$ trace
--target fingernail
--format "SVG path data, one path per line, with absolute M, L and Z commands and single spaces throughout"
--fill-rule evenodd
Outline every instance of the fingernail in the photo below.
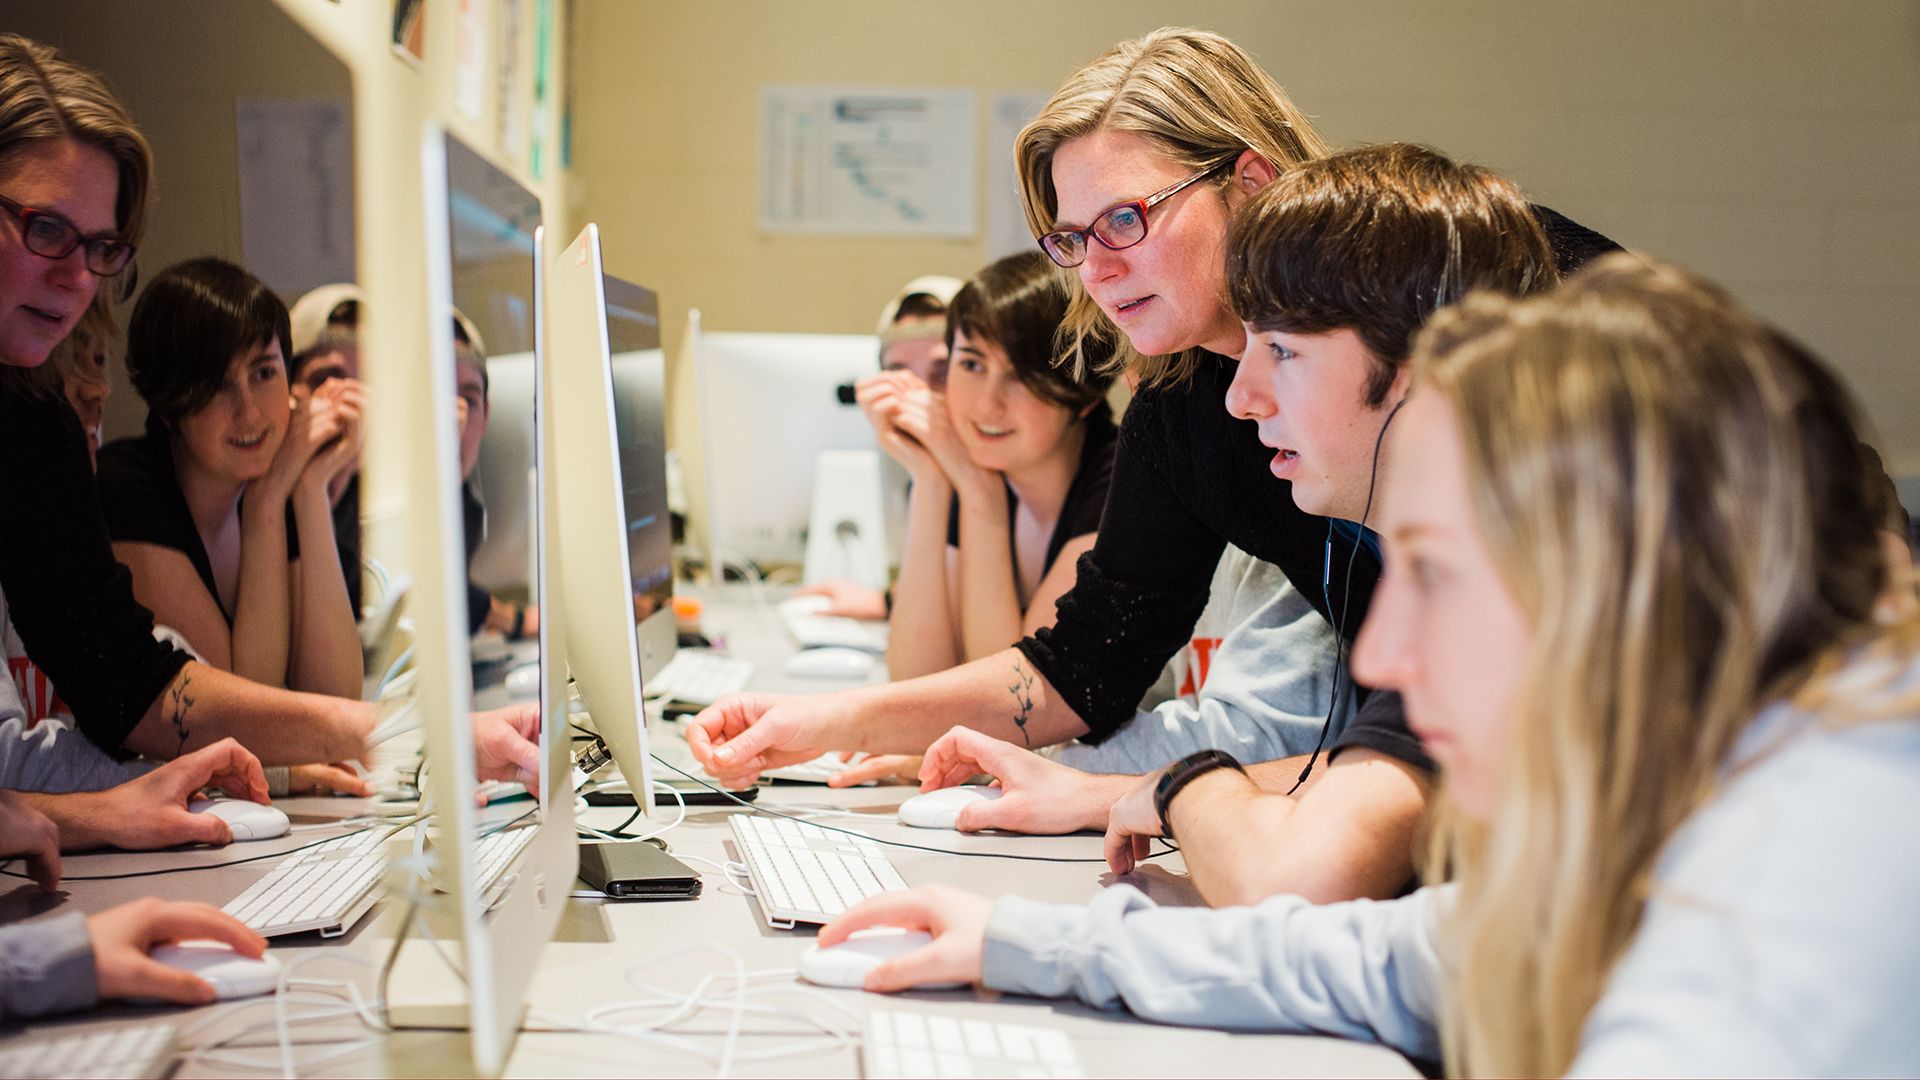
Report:
M 728 762 L 732 761 L 735 755 L 733 750 L 728 747 L 719 747 L 714 754 L 716 760 L 723 762 Z

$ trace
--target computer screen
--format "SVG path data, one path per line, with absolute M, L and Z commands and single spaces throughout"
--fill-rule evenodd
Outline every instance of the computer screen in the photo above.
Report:
M 666 381 L 657 300 L 650 290 L 603 273 L 611 394 L 635 619 L 639 625 L 640 665 L 643 682 L 652 679 L 672 656 L 676 638 L 673 615 L 672 527 L 668 506 L 666 467 Z
M 534 412 L 535 358 L 531 350 L 504 355 L 488 355 L 485 365 L 488 379 L 486 428 L 477 464 L 466 486 L 479 508 L 478 544 L 467 565 L 470 582 L 491 594 L 515 601 L 530 598 L 531 590 L 533 520 L 536 505 L 530 501 L 527 479 L 536 427 Z
M 705 459 L 708 540 L 718 559 L 747 559 L 762 563 L 800 563 L 804 556 L 819 453 L 830 450 L 873 450 L 877 444 L 872 430 L 858 406 L 844 399 L 840 389 L 877 370 L 878 341 L 871 335 L 715 332 L 696 326 L 690 350 L 697 366 Z
M 408 528 L 430 530 L 438 539 L 438 565 L 414 567 L 415 575 L 434 575 L 447 602 L 416 605 L 413 614 L 420 639 L 452 643 L 451 709 L 429 711 L 422 719 L 427 744 L 426 831 L 432 846 L 431 885 L 403 876 L 404 899 L 418 918 L 397 959 L 389 1000 L 396 1026 L 466 1026 L 475 1070 L 492 1075 L 502 1069 L 522 1017 L 524 996 L 545 943 L 551 938 L 575 876 L 577 860 L 566 724 L 562 640 L 553 628 L 565 619 L 541 541 L 557 530 L 538 400 L 543 393 L 538 362 L 530 364 L 531 379 L 491 387 L 503 411 L 535 418 L 516 434 L 515 465 L 499 476 L 476 464 L 473 476 L 461 477 L 453 309 L 465 311 L 485 344 L 538 354 L 542 319 L 541 216 L 538 198 L 449 133 L 429 141 L 424 157 L 430 326 L 439 333 L 422 365 L 429 384 L 418 452 L 439 462 L 437 489 L 408 492 Z M 466 596 L 467 535 L 475 522 L 476 489 L 508 490 L 529 511 L 523 575 L 530 599 L 544 608 L 539 634 L 503 661 L 473 663 L 467 637 L 473 618 Z M 508 705 L 507 679 L 514 670 L 533 674 L 542 717 L 543 781 L 531 799 L 479 807 L 470 710 Z M 505 825 L 519 825 L 524 849 L 494 876 L 482 848 L 507 835 Z M 423 924 L 438 940 L 455 942 L 458 971 L 455 977 L 422 935 Z M 484 420 L 469 408 L 468 425 Z
M 566 524 L 555 536 L 554 561 L 570 667 L 592 726 L 604 740 L 642 810 L 650 809 L 651 771 L 642 703 L 642 671 L 666 658 L 643 656 L 640 627 L 671 627 L 671 610 L 642 610 L 656 602 L 657 590 L 641 591 L 639 584 L 658 579 L 657 553 L 649 544 L 647 517 L 664 517 L 663 445 L 651 429 L 661 424 L 657 373 L 648 371 L 647 348 L 626 352 L 619 368 L 614 363 L 609 331 L 618 323 L 642 323 L 622 329 L 623 344 L 658 340 L 642 325 L 652 297 L 621 289 L 623 315 L 612 317 L 602 271 L 597 227 L 590 225 L 555 258 L 549 285 L 551 349 L 545 364 L 550 394 L 547 404 L 559 514 Z M 629 388 L 645 383 L 649 388 L 627 399 L 626 439 L 620 437 L 619 373 L 624 367 Z

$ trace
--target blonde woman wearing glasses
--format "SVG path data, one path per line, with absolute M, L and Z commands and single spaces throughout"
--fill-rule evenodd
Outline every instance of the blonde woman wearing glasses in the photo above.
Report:
M 1616 255 L 1533 300 L 1478 295 L 1436 318 L 1416 349 L 1414 389 L 1389 438 L 1382 527 L 1391 566 L 1356 650 L 1355 675 L 1403 692 L 1414 729 L 1442 767 L 1442 811 L 1428 870 L 1435 884 L 1399 901 L 1312 906 L 1293 896 L 1232 910 L 1159 909 L 1133 888 L 1113 887 L 1084 908 L 927 890 L 876 898 L 821 931 L 823 946 L 871 924 L 929 928 L 936 941 L 869 974 L 872 991 L 966 979 L 1005 991 L 1075 998 L 1163 1022 L 1372 1039 L 1461 1075 L 1914 1075 L 1920 1064 L 1911 1006 L 1920 990 L 1920 929 L 1910 913 L 1920 880 L 1920 621 L 1875 617 L 1891 575 L 1879 543 L 1878 477 L 1864 469 L 1853 405 L 1829 370 L 1715 288 L 1687 274 Z

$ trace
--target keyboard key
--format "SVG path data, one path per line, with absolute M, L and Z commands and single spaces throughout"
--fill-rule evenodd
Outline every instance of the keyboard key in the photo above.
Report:
M 1015 1076 L 1049 1078 L 1078 1078 L 1085 1075 L 1071 1040 L 1063 1031 L 1045 1027 L 990 1022 L 893 1010 L 874 1010 L 867 1015 L 862 1054 L 870 1077 L 903 1076 L 972 1077 Z

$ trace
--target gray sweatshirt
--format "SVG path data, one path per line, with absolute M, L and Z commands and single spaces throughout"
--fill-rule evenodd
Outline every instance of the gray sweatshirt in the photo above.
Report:
M 1146 774 L 1201 749 L 1222 749 L 1247 764 L 1308 753 L 1314 748 L 1327 717 L 1336 658 L 1334 631 L 1277 567 L 1229 545 L 1218 564 L 1206 606 L 1196 624 L 1189 647 L 1171 663 L 1158 689 L 1169 696 L 1150 711 L 1142 710 L 1099 745 L 1071 742 L 1042 751 L 1052 759 L 1087 772 Z M 1352 690 L 1343 684 L 1342 700 L 1326 736 L 1330 745 L 1352 714 Z
M 100 749 L 77 729 L 71 717 L 57 715 L 43 716 L 36 721 L 29 714 L 11 670 L 0 670 L 0 789 L 53 793 L 103 790 L 144 774 L 152 766 L 140 761 L 120 761 Z M 24 647 L 11 625 L 4 592 L 0 592 L 0 665 L 10 669 L 12 660 L 25 657 Z
M 91 942 L 83 915 L 71 913 L 0 928 L 0 1022 L 91 1007 L 97 1000 L 96 966 Z
M 1769 1075 L 1920 1075 L 1920 842 L 1920 724 L 1912 717 L 1849 726 L 1821 725 L 1784 705 L 1766 710 L 1742 737 L 1716 796 L 1677 831 L 1655 865 L 1653 888 L 1636 934 L 1587 1020 L 1571 1073 L 1578 1075 L 1710 1074 Z M 991 988 L 1129 1009 L 1146 1020 L 1230 1029 L 1325 1034 L 1376 1041 L 1422 1061 L 1438 1060 L 1437 999 L 1445 990 L 1436 931 L 1453 891 L 1430 887 L 1400 900 L 1312 906 L 1295 897 L 1277 897 L 1254 907 L 1220 910 L 1157 907 L 1134 888 L 1119 885 L 1085 906 L 1054 906 L 1007 898 L 995 906 L 986 936 L 982 981 Z

